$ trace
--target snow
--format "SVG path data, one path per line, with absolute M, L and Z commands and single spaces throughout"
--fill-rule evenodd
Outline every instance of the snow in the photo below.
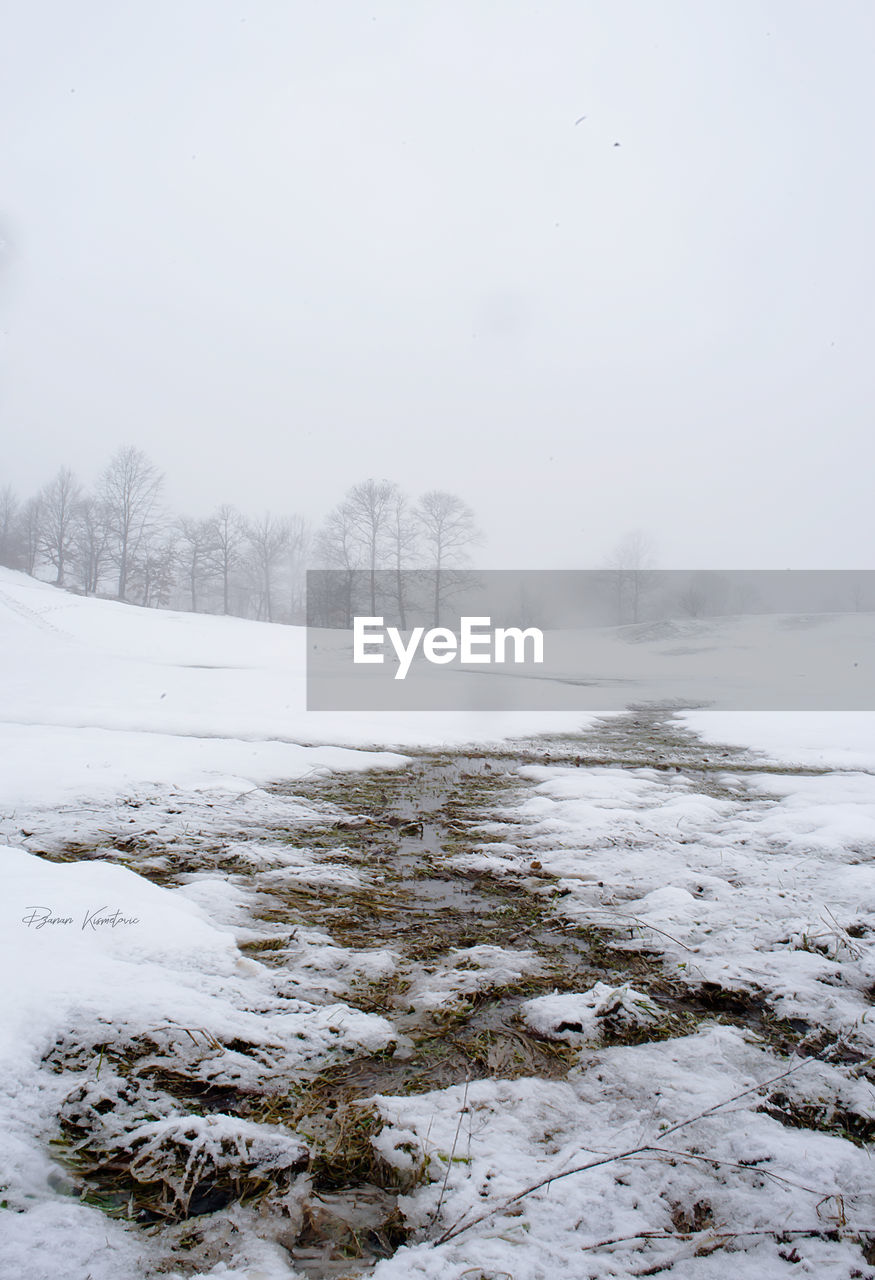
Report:
M 355 1046 L 370 1053 L 384 1050 L 396 1033 L 386 1020 L 336 1002 L 315 1005 L 283 992 L 268 970 L 239 953 L 232 934 L 213 925 L 196 905 L 178 893 L 157 887 L 126 868 L 99 862 L 54 864 L 10 846 L 0 850 L 5 887 L 1 960 L 4 972 L 26 974 L 26 981 L 8 985 L 0 1025 L 0 1068 L 4 1084 L 0 1106 L 5 1147 L 4 1194 L 12 1210 L 0 1249 L 0 1269 L 12 1266 L 24 1246 L 17 1232 L 28 1236 L 31 1204 L 41 1204 L 40 1224 L 46 1247 L 64 1253 L 68 1233 L 76 1234 L 95 1280 L 118 1274 L 113 1256 L 91 1258 L 97 1220 L 111 1237 L 122 1228 L 61 1195 L 46 1201 L 54 1171 L 37 1139 L 51 1130 L 53 1117 L 71 1083 L 59 1076 L 48 1082 L 39 1062 L 63 1038 L 88 1072 L 99 1070 L 100 1045 L 112 1039 L 133 1044 L 145 1040 L 193 1055 L 192 1069 L 211 1081 L 248 1082 L 255 1065 L 250 1058 L 214 1047 L 220 1042 L 244 1041 L 257 1047 L 262 1066 L 284 1072 Z M 117 909 L 127 923 L 93 925 Z M 52 908 L 53 925 L 33 908 Z M 139 1275 L 143 1260 L 129 1274 Z
M 790 765 L 819 766 L 835 769 L 875 771 L 875 713 L 868 710 L 820 711 L 786 711 L 780 714 L 764 711 L 743 711 L 727 712 L 707 710 L 682 711 L 679 718 L 704 741 L 754 748 L 768 758 Z
M 451 1007 L 465 997 L 515 982 L 527 975 L 541 973 L 542 966 L 536 954 L 523 950 L 510 951 L 499 946 L 479 945 L 474 947 L 451 949 L 445 962 L 432 967 L 413 982 L 407 996 L 411 1009 L 432 1010 Z
M 678 978 L 768 995 L 781 1017 L 802 1017 L 845 1036 L 870 1054 L 875 1048 L 875 1022 L 866 1019 L 875 972 L 875 949 L 863 939 L 875 935 L 875 776 L 831 774 L 821 777 L 748 775 L 733 799 L 702 796 L 689 776 L 649 770 L 531 768 L 525 772 L 539 783 L 536 796 L 521 808 L 540 862 L 565 893 L 558 910 L 572 920 L 600 920 L 661 951 Z
M 608 1026 L 614 1034 L 657 1024 L 661 1014 L 650 997 L 627 984 L 617 987 L 598 981 L 588 991 L 581 993 L 558 993 L 534 998 L 523 1003 L 520 1012 L 525 1022 L 538 1033 L 550 1039 L 566 1040 L 578 1044 L 599 1045 Z
M 760 1096 L 721 1104 L 773 1075 L 770 1056 L 734 1029 L 715 1027 L 705 1033 L 646 1046 L 606 1049 L 587 1057 L 567 1081 L 476 1081 L 434 1094 L 378 1099 L 391 1138 L 380 1137 L 385 1150 L 393 1135 L 410 1149 L 416 1143 L 430 1158 L 436 1177 L 405 1200 L 406 1213 L 424 1227 L 440 1209 L 441 1224 L 464 1225 L 497 1206 L 486 1220 L 439 1247 L 427 1242 L 406 1247 L 376 1267 L 373 1280 L 396 1280 L 410 1276 L 440 1280 L 465 1273 L 503 1274 L 545 1280 L 557 1275 L 598 1277 L 625 1276 L 685 1251 L 680 1241 L 651 1242 L 629 1241 L 612 1250 L 588 1251 L 595 1242 L 657 1230 L 673 1231 L 675 1222 L 703 1203 L 716 1231 L 811 1229 L 841 1213 L 867 1223 L 872 1195 L 869 1155 L 837 1138 L 784 1127 L 758 1109 Z M 744 1253 L 718 1254 L 715 1270 L 700 1264 L 674 1273 L 698 1277 L 782 1275 L 782 1263 L 776 1243 L 750 1236 Z M 846 1244 L 819 1256 L 802 1243 L 809 1265 L 801 1274 L 847 1277 L 860 1262 L 859 1251 Z M 830 1086 L 830 1069 L 816 1063 L 809 1067 L 824 1090 Z M 543 1184 L 526 1198 L 506 1205 L 523 1187 Z M 669 1129 L 713 1108 L 719 1109 L 671 1134 Z M 802 1171 L 810 1171 L 811 1188 L 804 1191 Z M 592 1164 L 590 1170 L 567 1176 L 570 1170 Z
M 56 851 L 73 842 L 137 839 L 143 832 L 196 830 L 201 840 L 226 829 L 225 809 L 237 804 L 241 826 L 281 809 L 292 818 L 300 807 L 260 790 L 268 782 L 306 777 L 322 771 L 397 767 L 405 758 L 393 751 L 360 749 L 375 744 L 461 743 L 482 733 L 483 721 L 463 712 L 411 718 L 308 714 L 304 708 L 304 632 L 234 619 L 148 611 L 104 600 L 85 600 L 0 568 L 0 756 L 3 760 L 0 831 L 10 845 L 0 850 L 5 891 L 0 944 L 4 973 L 26 973 L 26 982 L 9 986 L 0 1024 L 0 1056 L 4 1077 L 0 1113 L 4 1136 L 6 1201 L 0 1259 L 1 1274 L 55 1277 L 60 1257 L 73 1273 L 97 1280 L 146 1274 L 150 1250 L 133 1245 L 119 1223 L 51 1188 L 58 1174 L 43 1145 L 70 1081 L 47 1077 L 39 1062 L 60 1037 L 95 1062 L 108 1035 L 131 1041 L 148 1036 L 182 1047 L 193 1033 L 211 1079 L 246 1077 L 247 1060 L 207 1053 L 210 1037 L 247 1040 L 278 1068 L 328 1058 L 349 1046 L 380 1052 L 396 1033 L 383 1018 L 354 1010 L 333 998 L 364 972 L 376 977 L 392 968 L 389 953 L 347 958 L 344 981 L 343 950 L 312 938 L 298 939 L 298 981 L 286 984 L 238 952 L 234 930 L 241 931 L 246 904 L 232 886 L 212 878 L 195 879 L 176 892 L 162 889 L 125 868 L 100 861 L 49 863 L 23 848 Z M 586 717 L 497 715 L 490 722 L 489 736 L 579 725 Z M 332 873 L 298 854 L 284 873 L 317 879 Z M 84 917 L 100 909 L 138 923 L 82 927 Z M 33 907 L 45 907 L 69 924 L 23 924 Z M 316 1006 L 283 989 L 314 994 Z
M 304 767 L 353 767 L 354 755 L 330 745 L 306 754 L 300 743 L 350 746 L 454 744 L 517 733 L 574 728 L 592 718 L 580 713 L 504 713 L 436 712 L 417 716 L 305 711 L 305 629 L 259 623 L 235 618 L 147 610 L 116 602 L 76 597 L 18 573 L 0 568 L 0 630 L 5 660 L 0 676 L 0 701 L 5 745 L 17 752 L 20 738 L 5 734 L 23 726 L 105 730 L 104 736 L 86 737 L 80 753 L 97 769 L 112 768 L 117 749 L 130 776 L 171 778 L 181 768 L 228 771 L 259 779 L 299 776 Z M 60 735 L 52 741 L 51 767 L 64 774 L 77 763 L 67 758 L 78 737 Z M 80 763 L 74 779 L 91 794 Z M 23 783 L 31 772 L 26 770 L 12 782 Z M 156 744 L 148 743 L 149 734 L 164 735 Z M 234 759 L 243 762 L 238 770 L 230 767 Z M 210 754 L 209 741 L 215 740 L 215 755 Z M 167 738 L 180 738 L 174 748 Z
M 175 1271 L 158 1236 L 136 1231 L 76 1198 L 76 1186 L 50 1149 L 59 1114 L 127 1140 L 158 1161 L 163 1144 L 187 1143 L 194 1161 L 295 1164 L 302 1140 L 295 1132 L 218 1113 L 194 1119 L 145 1074 L 135 1086 L 115 1069 L 109 1047 L 148 1063 L 174 1058 L 193 1080 L 257 1091 L 355 1055 L 386 1054 L 406 1040 L 397 1024 L 411 1011 L 440 1011 L 544 973 L 539 956 L 525 945 L 454 948 L 414 970 L 397 1020 L 355 1008 L 355 988 L 396 975 L 402 958 L 376 930 L 372 946 L 343 947 L 327 929 L 271 924 L 254 910 L 274 893 L 362 888 L 365 874 L 281 834 L 325 820 L 307 801 L 270 786 L 329 773 L 403 766 L 405 749 L 587 728 L 587 713 L 309 713 L 304 709 L 303 634 L 293 628 L 151 611 L 76 597 L 0 570 L 0 840 L 4 892 L 0 936 L 5 996 L 0 1012 L 0 1123 L 3 1139 L 0 1275 L 38 1280 L 141 1280 Z M 543 893 L 556 922 L 611 928 L 615 949 L 644 950 L 674 989 L 716 987 L 775 1017 L 799 1020 L 808 1056 L 784 1057 L 758 1031 L 702 1018 L 690 1034 L 635 1044 L 615 1042 L 661 1026 L 668 1009 L 633 982 L 589 982 L 520 1002 L 520 1024 L 562 1042 L 577 1063 L 566 1079 L 473 1080 L 429 1093 L 376 1098 L 384 1126 L 371 1140 L 381 1159 L 418 1184 L 400 1199 L 412 1240 L 373 1269 L 374 1280 L 513 1276 L 515 1280 L 630 1276 L 661 1264 L 682 1280 L 873 1276 L 846 1231 L 829 1238 L 770 1235 L 850 1226 L 871 1232 L 871 1161 L 864 1148 L 825 1128 L 873 1115 L 873 1092 L 862 1068 L 875 1051 L 871 998 L 875 980 L 875 719 L 870 713 L 694 711 L 679 720 L 715 748 L 736 745 L 755 752 L 748 772 L 683 769 L 529 766 L 519 776 L 529 790 L 513 812 L 519 836 L 449 859 L 512 879 L 515 891 Z M 288 1252 L 253 1229 L 255 1211 L 235 1204 L 206 1223 L 211 1253 L 200 1264 L 200 1280 L 294 1280 Z M 707 643 L 701 627 L 686 636 L 639 636 L 639 656 L 650 646 Z M 181 849 L 187 869 L 170 889 L 159 882 Z M 250 942 L 275 945 L 273 966 L 243 953 Z M 823 1118 L 821 1128 L 779 1122 L 795 1110 Z M 815 1056 L 823 1035 L 845 1049 L 833 1062 Z M 127 1110 L 106 1109 L 128 1088 Z
M 173 1117 L 137 1125 L 128 1134 L 127 1148 L 135 1153 L 130 1170 L 138 1180 L 148 1182 L 165 1177 L 165 1152 L 168 1147 L 180 1152 L 181 1174 L 169 1184 L 174 1197 L 186 1204 L 196 1184 L 208 1174 L 225 1171 L 234 1177 L 242 1170 L 247 1178 L 265 1178 L 306 1167 L 309 1151 L 301 1141 L 278 1125 L 263 1125 L 232 1116 L 213 1113 L 206 1116 Z

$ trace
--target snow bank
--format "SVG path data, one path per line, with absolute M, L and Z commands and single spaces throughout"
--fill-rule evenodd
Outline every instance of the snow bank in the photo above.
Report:
M 750 748 L 784 764 L 843 769 L 875 771 L 875 713 L 869 711 L 795 712 L 725 712 L 696 710 L 679 712 L 679 719 L 705 742 Z
M 132 1246 L 121 1224 L 70 1198 L 69 1187 L 48 1155 L 46 1143 L 56 1132 L 56 1117 L 73 1081 L 96 1078 L 101 1069 L 102 1046 L 168 1051 L 205 1079 L 254 1085 L 272 1068 L 282 1074 L 350 1048 L 376 1053 L 386 1048 L 395 1034 L 388 1021 L 337 1002 L 317 1007 L 283 991 L 266 968 L 241 956 L 230 933 L 216 927 L 185 894 L 157 887 L 126 868 L 101 862 L 53 864 L 17 848 L 2 847 L 0 861 L 5 893 L 0 923 L 0 961 L 4 973 L 23 978 L 8 981 L 0 1018 L 0 1127 L 4 1135 L 4 1210 L 0 1240 L 0 1274 L 57 1277 L 60 1258 L 72 1276 L 91 1274 L 93 1280 L 145 1274 L 153 1252 L 145 1239 Z M 155 1130 L 135 1130 L 145 1141 L 188 1121 L 165 1117 Z M 222 1047 L 241 1040 L 257 1048 L 258 1061 Z M 68 1070 L 57 1075 L 42 1064 L 47 1057 Z M 264 1154 L 264 1135 L 259 1131 L 258 1157 Z

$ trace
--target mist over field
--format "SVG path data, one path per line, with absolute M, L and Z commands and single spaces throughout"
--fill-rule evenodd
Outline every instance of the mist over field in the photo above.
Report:
M 868 166 L 873 11 L 860 0 L 847 0 L 831 15 L 806 0 L 714 9 L 679 0 L 621 3 L 423 7 L 390 0 L 371 6 L 213 0 L 131 6 L 39 0 L 17 15 L 0 57 L 4 199 L 0 215 L 0 430 L 4 438 L 2 478 L 24 502 L 67 465 L 90 490 L 117 449 L 135 445 L 165 474 L 168 508 L 197 521 L 228 503 L 252 517 L 296 515 L 315 528 L 355 483 L 385 476 L 415 497 L 436 488 L 473 507 L 485 536 L 476 561 L 485 568 L 596 568 L 631 530 L 645 531 L 663 568 L 867 568 L 873 327 L 870 268 L 874 189 Z

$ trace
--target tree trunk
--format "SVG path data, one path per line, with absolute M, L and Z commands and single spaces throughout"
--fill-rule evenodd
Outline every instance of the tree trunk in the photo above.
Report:
M 399 626 L 402 631 L 406 631 L 406 617 L 403 586 L 403 580 L 400 556 L 399 554 L 396 566 L 396 585 L 397 603 L 399 619 Z
M 127 567 L 127 546 L 125 541 L 121 549 L 118 585 L 118 598 L 123 601 L 126 599 Z

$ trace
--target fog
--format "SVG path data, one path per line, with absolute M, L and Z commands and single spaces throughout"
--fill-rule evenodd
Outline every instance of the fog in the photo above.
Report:
M 411 493 L 446 488 L 470 504 L 487 536 L 476 561 L 494 569 L 597 566 L 628 529 L 644 529 L 663 568 L 863 568 L 869 563 L 873 312 L 871 133 L 875 12 L 868 4 L 787 2 L 706 6 L 690 1 L 508 4 L 192 0 L 134 5 L 36 0 L 10 17 L 0 56 L 0 163 L 4 177 L 0 305 L 0 478 L 26 497 L 65 463 L 90 484 L 119 446 L 135 444 L 165 473 L 172 507 L 202 517 L 221 502 L 321 519 L 354 482 L 384 475 Z

